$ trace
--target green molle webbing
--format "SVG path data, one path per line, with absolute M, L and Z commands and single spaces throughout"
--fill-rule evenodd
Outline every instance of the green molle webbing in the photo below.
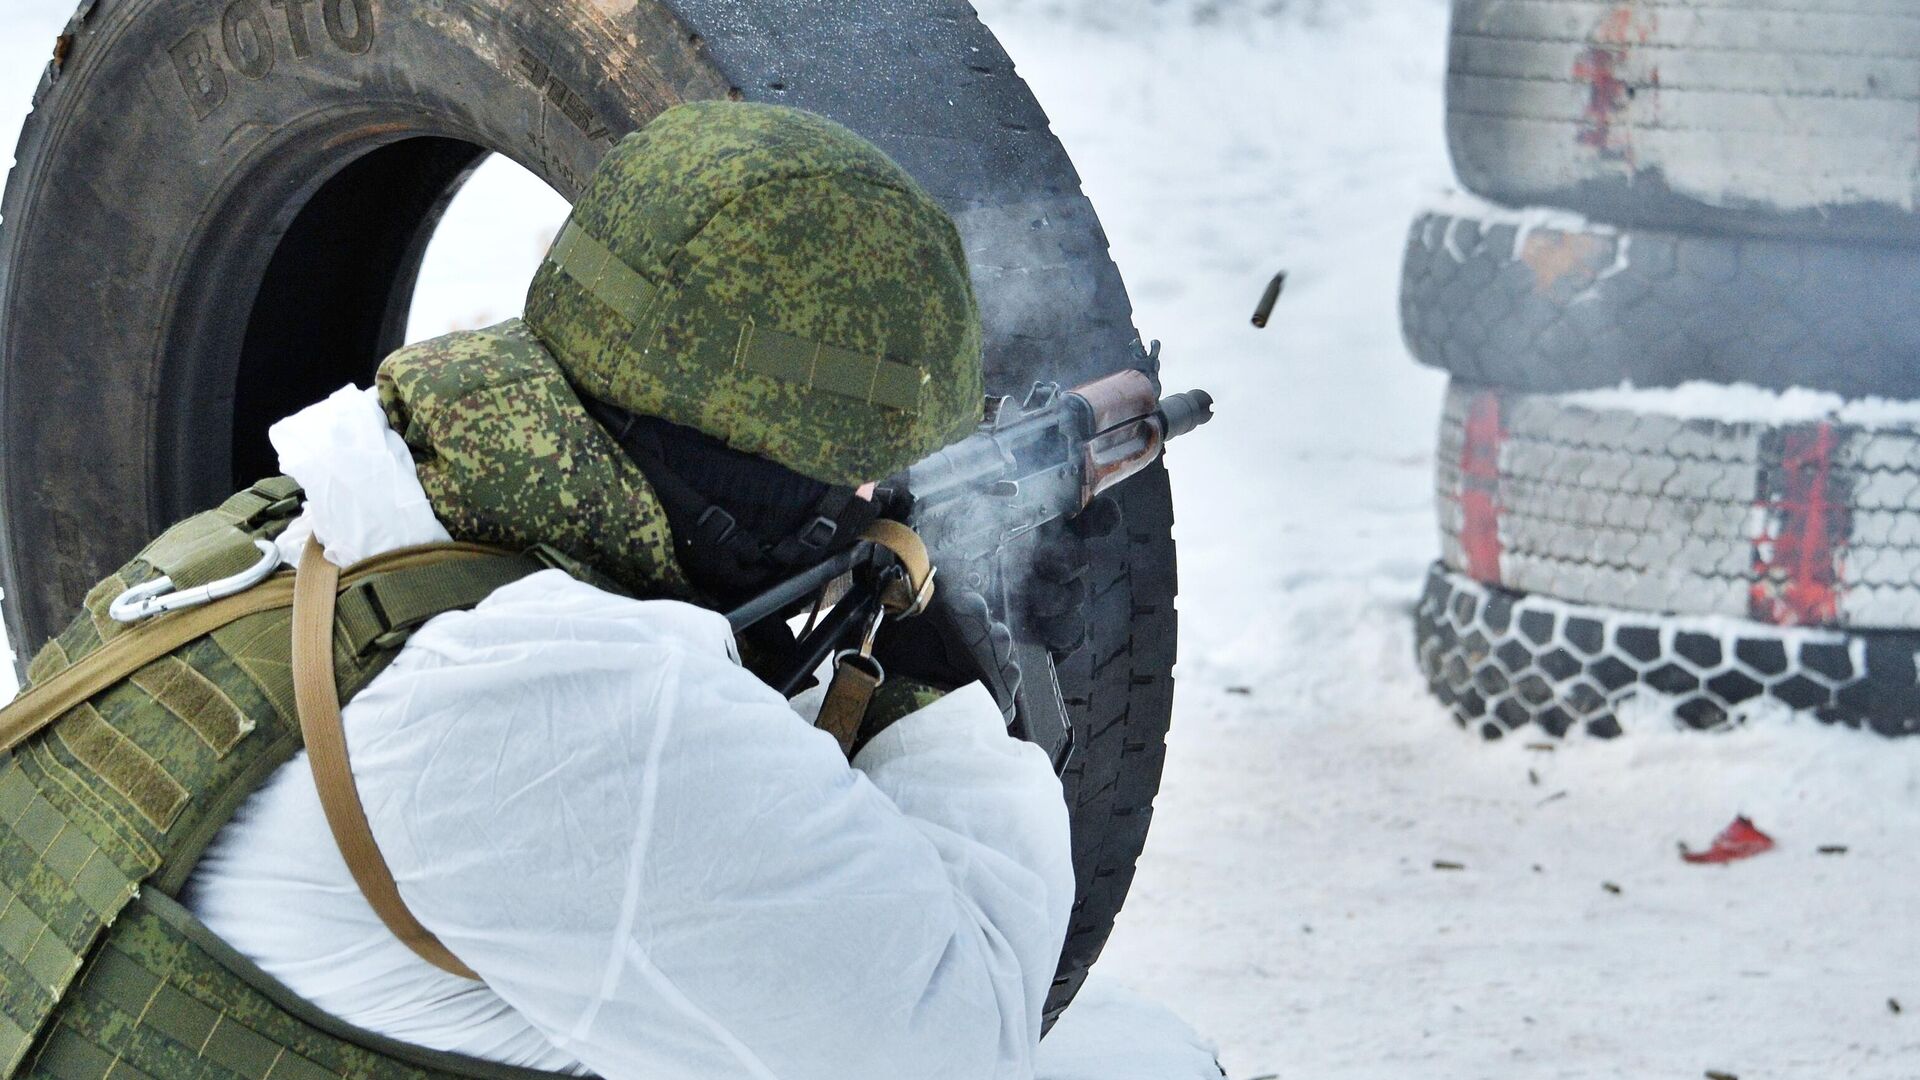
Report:
M 709 366 L 733 366 L 799 386 L 903 412 L 918 408 L 928 375 L 917 366 L 861 353 L 758 326 L 752 317 L 741 317 L 735 334 L 703 339 L 700 347 L 713 352 Z M 578 225 L 570 222 L 552 247 L 547 260 L 575 280 L 598 301 L 637 329 L 651 326 L 648 310 L 657 300 L 661 291 Z M 632 345 L 637 353 L 648 343 L 635 340 Z
M 176 589 L 190 588 L 239 573 L 258 562 L 261 556 L 251 542 L 265 523 L 286 521 L 298 511 L 301 495 L 298 484 L 285 476 L 264 480 L 228 499 L 210 515 L 195 515 L 161 536 L 145 553 L 148 564 L 171 578 Z
M 569 222 L 555 242 L 547 258 L 587 289 L 596 300 L 632 324 L 643 324 L 646 310 L 657 297 L 659 291 L 639 273 L 624 264 L 607 247 L 576 224 Z
M 166 896 L 183 885 L 205 847 L 243 801 L 301 746 L 290 664 L 290 612 L 285 607 L 255 610 L 138 667 L 25 738 L 0 764 L 0 1079 L 27 1075 L 73 1080 L 199 1079 L 292 1080 L 479 1077 L 501 1080 L 546 1075 L 402 1047 L 329 1020 L 233 954 Z M 77 666 L 127 629 L 105 615 L 118 593 L 161 572 L 221 575 L 220 567 L 258 561 L 254 540 L 275 537 L 299 510 L 300 489 L 277 477 L 175 526 L 89 594 L 88 609 L 35 657 L 28 674 L 36 684 Z M 335 621 L 335 672 L 345 701 L 389 664 L 411 630 L 442 611 L 471 606 L 501 585 L 542 568 L 531 558 L 470 555 L 460 559 L 420 560 L 374 573 L 344 590 L 352 614 Z
M 458 608 L 470 607 L 491 592 L 540 568 L 535 563 L 515 557 L 446 564 L 378 576 L 346 588 L 336 600 L 336 634 L 354 657 L 362 657 L 372 649 L 397 647 L 405 636 L 434 616 Z
M 151 891 L 128 905 L 105 944 L 98 950 L 26 1075 L 64 1080 L 116 1080 L 138 1076 L 238 1078 L 242 1080 L 438 1080 L 463 1076 L 483 1080 L 545 1080 L 553 1075 L 408 1045 L 357 1029 L 315 1009 L 226 945 L 171 899 Z

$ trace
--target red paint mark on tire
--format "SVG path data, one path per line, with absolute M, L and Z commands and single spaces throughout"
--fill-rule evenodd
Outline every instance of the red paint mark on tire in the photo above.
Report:
M 1505 438 L 1498 394 L 1489 390 L 1476 391 L 1469 404 L 1459 468 L 1461 478 L 1459 496 L 1463 517 L 1460 538 L 1467 564 L 1465 569 L 1469 576 L 1485 584 L 1501 585 L 1501 547 L 1499 521 L 1499 453 Z
M 1644 44 L 1652 37 L 1653 16 L 1642 21 L 1631 2 L 1613 7 L 1591 34 L 1592 45 L 1576 58 L 1572 72 L 1573 80 L 1588 87 L 1587 101 L 1576 134 L 1577 144 L 1595 150 L 1603 159 L 1632 162 L 1631 134 L 1621 130 L 1623 117 L 1638 91 L 1627 69 L 1635 46 Z M 1650 74 L 1649 85 L 1658 86 L 1658 71 Z
M 1831 467 L 1839 438 L 1830 422 L 1784 428 L 1763 452 L 1762 489 L 1759 493 L 1762 527 L 1755 541 L 1754 581 L 1750 593 L 1750 612 L 1754 618 L 1776 625 L 1830 625 L 1837 620 L 1841 588 L 1841 565 L 1850 529 L 1849 494 L 1838 487 Z

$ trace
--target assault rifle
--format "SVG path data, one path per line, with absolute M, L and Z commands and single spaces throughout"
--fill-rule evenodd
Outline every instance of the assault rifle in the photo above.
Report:
M 1045 526 L 1081 513 L 1098 496 L 1157 461 L 1167 441 L 1186 434 L 1212 419 L 1212 397 L 1200 389 L 1161 398 L 1150 375 L 1128 368 L 1068 390 L 1049 382 L 1036 383 L 1023 400 L 989 398 L 983 423 L 975 433 L 932 454 L 879 486 L 875 496 L 885 516 L 906 522 L 923 538 L 939 578 L 963 583 L 984 595 L 1001 618 L 1010 620 L 1016 592 L 1032 566 Z M 830 602 L 832 610 L 812 620 L 800 639 L 788 673 L 775 687 L 787 694 L 801 686 L 823 661 L 878 624 L 886 574 L 899 572 L 879 545 L 865 541 L 752 599 L 728 615 L 736 633 L 773 617 L 787 617 L 811 600 L 816 613 Z M 1015 654 L 1023 675 L 1015 706 L 1014 733 L 1041 746 L 1061 768 L 1072 749 L 1071 727 L 1051 654 L 1045 645 L 1028 640 L 1016 628 Z

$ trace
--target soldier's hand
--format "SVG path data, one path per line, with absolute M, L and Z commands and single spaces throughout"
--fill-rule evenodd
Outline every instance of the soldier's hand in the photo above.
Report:
M 1054 530 L 1038 553 L 1030 576 L 1019 586 L 1017 603 L 1030 639 L 1045 645 L 1058 660 L 1080 649 L 1086 643 L 1089 620 L 1087 605 L 1090 592 L 1087 576 L 1090 560 L 1086 540 L 1107 536 L 1119 525 L 1120 509 L 1111 497 L 1099 496 L 1080 513 Z
M 946 691 L 976 680 L 984 683 L 1005 715 L 1010 721 L 1021 680 L 1021 670 L 1013 655 L 1013 638 L 1007 625 L 994 617 L 984 596 L 963 584 L 936 579 L 936 591 L 925 613 L 910 620 L 886 624 L 876 642 L 875 655 L 889 672 L 895 672 Z

